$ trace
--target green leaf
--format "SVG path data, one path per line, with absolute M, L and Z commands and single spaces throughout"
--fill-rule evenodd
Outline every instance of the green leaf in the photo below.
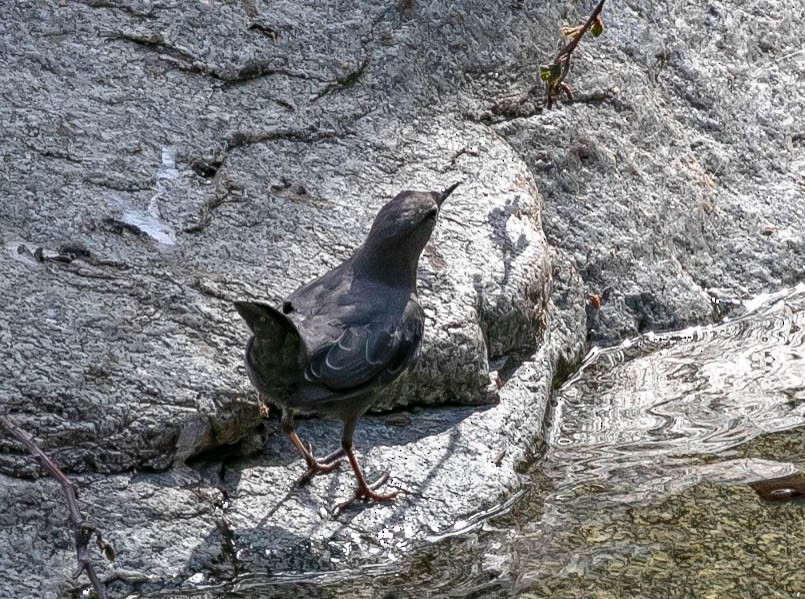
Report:
M 593 37 L 597 37 L 601 35 L 604 31 L 604 27 L 600 17 L 596 16 L 596 17 L 591 27 L 590 32 Z
M 540 65 L 539 72 L 540 79 L 550 84 L 553 84 L 560 80 L 562 70 L 560 64 L 554 64 L 547 65 Z

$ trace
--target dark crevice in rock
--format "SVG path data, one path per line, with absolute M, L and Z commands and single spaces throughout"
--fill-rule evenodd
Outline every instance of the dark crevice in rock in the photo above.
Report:
M 514 120 L 528 118 L 542 114 L 545 109 L 544 103 L 543 86 L 536 85 L 524 93 L 500 99 L 479 114 L 465 114 L 465 118 L 471 122 L 477 122 L 492 125 Z M 593 90 L 592 92 L 577 94 L 572 100 L 566 99 L 557 102 L 554 106 L 578 104 L 596 104 L 609 103 L 618 111 L 631 109 L 628 104 L 621 101 L 618 96 L 619 92 L 614 88 Z
M 118 219 L 113 217 L 106 217 L 102 219 L 101 224 L 106 230 L 117 235 L 123 235 L 127 233 L 140 237 L 148 237 L 147 233 L 145 232 L 138 226 Z
M 220 536 L 221 548 L 221 554 L 224 564 L 231 570 L 227 572 L 219 570 L 220 564 L 216 573 L 219 577 L 225 575 L 229 578 L 234 578 L 244 569 L 237 556 L 237 549 L 235 543 L 235 535 L 230 526 L 226 514 L 216 520 L 216 525 Z
M 568 355 L 563 353 L 559 355 L 556 361 L 552 384 L 552 389 L 555 390 L 559 388 L 573 375 L 578 371 L 583 359 L 583 355 Z
M 58 159 L 81 165 L 84 162 L 79 158 L 74 156 L 68 151 L 57 148 L 41 148 L 29 142 L 26 143 L 26 147 L 44 157 Z
M 342 77 L 338 78 L 335 82 L 331 83 L 326 86 L 319 92 L 312 97 L 311 102 L 315 102 L 324 96 L 336 90 L 342 89 L 346 89 L 354 85 L 359 80 L 366 70 L 370 62 L 370 60 L 367 56 L 356 69 L 352 70 Z
M 279 36 L 279 31 L 272 27 L 258 21 L 254 21 L 247 28 L 247 30 L 252 31 L 257 31 L 266 36 L 270 38 L 272 42 L 276 43 Z
M 290 78 L 318 81 L 324 81 L 323 77 L 283 67 L 274 66 L 270 61 L 252 61 L 239 68 L 229 72 L 226 71 L 210 70 L 207 74 L 222 81 L 226 84 L 231 85 L 248 82 L 262 78 L 277 75 L 281 75 Z
M 193 171 L 200 176 L 206 179 L 213 179 L 222 165 L 223 161 L 216 158 L 209 159 L 199 158 L 190 160 L 190 166 Z
M 243 438 L 238 441 L 233 443 L 209 446 L 204 447 L 202 450 L 190 456 L 185 462 L 189 466 L 193 466 L 199 464 L 220 463 L 222 473 L 227 463 L 241 459 L 253 457 L 262 451 L 262 447 L 254 443 L 248 438 Z M 256 430 L 265 430 L 264 424 L 259 424 Z
M 183 229 L 183 233 L 199 233 L 205 230 L 211 222 L 214 211 L 225 203 L 236 203 L 242 201 L 239 197 L 233 195 L 243 190 L 231 183 L 223 189 L 218 191 L 213 197 L 203 203 L 199 210 L 198 216 L 195 224 L 189 226 Z
M 681 323 L 679 323 L 676 316 L 670 307 L 656 297 L 653 293 L 647 292 L 643 292 L 639 294 L 627 295 L 625 298 L 626 305 L 634 312 L 637 320 L 637 324 L 638 332 L 642 333 L 647 330 L 669 330 L 680 328 Z
M 327 82 L 325 78 L 321 76 L 276 65 L 266 60 L 254 60 L 240 67 L 226 70 L 206 63 L 188 51 L 166 41 L 162 33 L 154 32 L 146 35 L 127 32 L 116 32 L 105 36 L 107 39 L 126 41 L 160 53 L 160 59 L 172 64 L 175 68 L 189 73 L 203 75 L 230 85 L 243 83 L 270 76 L 279 75 L 291 78 Z
M 281 127 L 268 131 L 248 131 L 240 130 L 230 135 L 226 141 L 226 152 L 249 145 L 258 144 L 272 141 L 281 140 L 310 143 L 338 137 L 337 133 L 332 130 L 323 130 L 315 126 L 306 127 Z
M 16 250 L 18 256 L 36 261 L 41 264 L 48 263 L 54 263 L 73 273 L 88 276 L 94 276 L 102 278 L 112 278 L 111 274 L 88 270 L 97 267 L 101 268 L 106 267 L 122 270 L 126 270 L 130 267 L 121 261 L 98 258 L 80 243 L 69 243 L 61 246 L 55 251 L 46 249 L 42 245 L 32 251 L 26 244 L 20 244 Z

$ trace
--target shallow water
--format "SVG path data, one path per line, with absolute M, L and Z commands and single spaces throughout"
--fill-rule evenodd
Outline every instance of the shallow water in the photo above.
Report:
M 699 327 L 677 333 L 644 337 L 616 348 L 592 352 L 577 375 L 559 390 L 546 456 L 531 472 L 543 479 L 535 487 L 548 493 L 531 493 L 509 518 L 515 533 L 511 543 L 510 592 L 547 597 L 805 597 L 805 502 L 768 502 L 747 483 L 787 476 L 805 468 L 805 287 L 768 297 L 741 318 L 712 327 Z M 778 484 L 777 495 L 781 499 L 801 493 L 801 480 Z
M 661 598 L 805 597 L 805 475 L 805 435 L 805 285 L 753 301 L 744 315 L 729 322 L 663 335 L 648 335 L 609 349 L 592 351 L 578 372 L 557 391 L 544 456 L 527 471 L 528 489 L 507 513 L 491 518 L 473 532 L 441 540 L 419 550 L 405 563 L 334 574 L 293 574 L 269 579 L 250 575 L 227 586 L 228 596 L 385 597 L 436 596 L 444 597 Z

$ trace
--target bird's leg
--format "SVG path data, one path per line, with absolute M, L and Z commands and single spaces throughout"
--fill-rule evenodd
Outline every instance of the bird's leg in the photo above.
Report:
M 344 449 L 344 450 L 356 476 L 358 485 L 352 497 L 344 502 L 338 503 L 335 510 L 342 510 L 351 505 L 354 501 L 358 499 L 378 501 L 384 501 L 392 499 L 398 495 L 398 491 L 387 493 L 377 493 L 376 490 L 384 484 L 388 480 L 389 476 L 387 472 L 382 475 L 375 481 L 371 483 L 367 483 L 363 475 L 356 459 L 351 449 Z
M 298 485 L 303 485 L 310 481 L 316 475 L 330 472 L 339 467 L 340 463 L 335 457 L 329 461 L 324 460 L 322 461 L 316 460 L 312 454 L 304 445 L 294 430 L 289 433 L 291 440 L 297 448 L 299 452 L 305 460 L 307 465 L 307 470 L 298 480 Z
M 336 460 L 340 455 L 340 451 L 335 452 L 327 456 L 321 461 L 316 460 L 309 448 L 304 445 L 296 433 L 293 421 L 293 413 L 289 410 L 284 410 L 281 424 L 283 432 L 289 435 L 291 440 L 307 464 L 307 470 L 298 481 L 298 485 L 303 485 L 310 481 L 316 475 L 330 472 L 338 467 L 340 463 Z
M 319 464 L 327 465 L 336 460 L 344 456 L 345 454 L 344 450 L 340 448 L 333 452 L 322 458 L 317 460 Z M 314 453 L 312 444 L 309 442 L 305 444 L 307 450 L 311 455 Z
M 352 450 L 352 434 L 354 430 L 355 423 L 346 422 L 342 435 L 342 450 L 346 455 L 355 474 L 358 485 L 353 496 L 349 499 L 336 505 L 335 511 L 342 510 L 346 508 L 358 499 L 378 501 L 384 501 L 392 499 L 398 495 L 397 491 L 385 494 L 376 492 L 376 490 L 384 484 L 388 480 L 389 476 L 387 472 L 370 484 L 366 482 L 356 458 Z

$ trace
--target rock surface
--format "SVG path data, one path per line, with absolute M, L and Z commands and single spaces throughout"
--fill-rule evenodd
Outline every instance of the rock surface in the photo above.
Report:
M 529 166 L 545 199 L 544 228 L 550 244 L 558 247 L 584 279 L 586 293 L 600 295 L 602 309 L 587 311 L 590 340 L 609 343 L 645 330 L 671 330 L 710 319 L 713 314 L 729 310 L 729 300 L 792 285 L 805 277 L 805 83 L 805 57 L 796 33 L 803 23 L 803 14 L 787 3 L 752 2 L 741 6 L 717 1 L 690 8 L 679 2 L 639 3 L 606 6 L 606 34 L 583 47 L 572 74 L 585 101 L 531 118 L 518 118 L 493 125 Z
M 677 2 L 606 5 L 604 36 L 582 41 L 569 79 L 579 101 L 542 112 L 527 92 L 536 84 L 536 66 L 555 54 L 558 25 L 580 21 L 593 3 L 450 2 L 264 3 L 186 3 L 104 0 L 47 2 L 7 3 L 0 8 L 0 121 L 4 132 L 0 165 L 0 293 L 0 408 L 29 432 L 79 483 L 85 513 L 96 519 L 119 551 L 116 563 L 102 566 L 116 596 L 211 584 L 250 572 L 342 569 L 391 559 L 433 536 L 460 529 L 517 492 L 517 470 L 537 449 L 553 379 L 578 363 L 587 336 L 604 344 L 645 329 L 666 329 L 713 318 L 713 304 L 803 279 L 805 56 L 799 52 L 803 15 L 769 1 L 735 8 L 717 1 L 694 7 Z M 301 465 L 273 420 L 262 423 L 240 359 L 246 331 L 230 304 L 236 298 L 276 301 L 350 254 L 384 201 L 403 188 L 440 189 L 457 180 L 465 181 L 447 204 L 420 266 L 420 296 L 427 313 L 426 344 L 417 367 L 382 398 L 377 407 L 409 410 L 361 423 L 355 441 L 370 473 L 390 467 L 393 485 L 406 491 L 395 503 L 353 510 L 334 520 L 320 510 L 350 491 L 349 472 L 319 478 L 301 490 L 292 485 Z M 82 583 L 70 580 L 75 557 L 58 488 L 50 479 L 26 480 L 39 471 L 30 458 L 0 434 L 0 587 L 14 597 L 63 595 Z M 338 442 L 336 425 L 307 420 L 299 432 L 324 451 Z M 240 453 L 260 448 L 251 460 L 224 461 L 221 448 L 241 442 Z M 586 294 L 601 295 L 601 311 L 585 304 Z M 415 407 L 437 402 L 475 407 Z
M 241 8 L 193 6 L 177 21 L 172 11 L 114 4 L 77 4 L 49 9 L 20 6 L 6 9 L 22 26 L 6 31 L 6 73 L 20 73 L 1 118 L 12 123 L 4 195 L 1 217 L 5 248 L 1 261 L 9 301 L 1 316 L 7 408 L 27 430 L 39 432 L 44 446 L 68 470 L 113 472 L 134 468 L 161 469 L 209 447 L 236 442 L 259 423 L 259 414 L 240 362 L 247 333 L 231 302 L 249 297 L 278 303 L 291 291 L 345 259 L 363 240 L 379 207 L 403 188 L 440 189 L 457 180 L 463 180 L 421 262 L 420 295 L 428 317 L 427 338 L 418 370 L 380 398 L 378 409 L 413 403 L 489 404 L 497 400 L 496 380 L 488 361 L 533 351 L 543 323 L 549 273 L 539 194 L 527 168 L 507 144 L 485 126 L 462 121 L 445 108 L 428 106 L 433 91 L 422 78 L 440 73 L 425 55 L 383 66 L 383 45 L 349 48 L 355 35 L 370 36 L 370 23 L 345 22 L 319 41 L 298 23 L 268 38 Z M 341 84 L 343 65 L 332 58 L 330 44 L 369 56 L 365 86 Z M 412 106 L 385 107 L 400 67 L 412 68 L 422 62 L 419 77 L 409 77 Z M 29 459 L 0 454 L 0 470 L 14 476 L 30 471 Z M 242 51 L 232 56 L 224 50 L 235 34 Z M 289 2 L 284 19 L 306 21 Z M 281 93 L 293 106 L 267 100 Z M 289 53 L 297 55 L 298 67 L 287 67 Z

